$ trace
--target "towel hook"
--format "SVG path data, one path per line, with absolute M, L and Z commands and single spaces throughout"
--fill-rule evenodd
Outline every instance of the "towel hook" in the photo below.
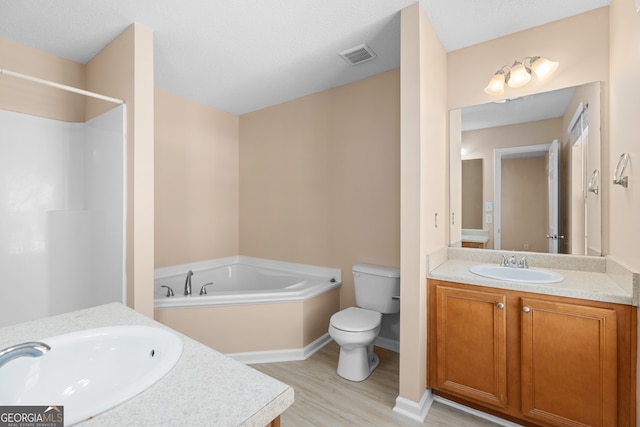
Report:
M 613 178 L 613 184 L 620 185 L 627 189 L 628 183 L 628 177 L 623 175 L 629 160 L 629 156 L 628 153 L 623 153 L 620 157 L 616 166 Z

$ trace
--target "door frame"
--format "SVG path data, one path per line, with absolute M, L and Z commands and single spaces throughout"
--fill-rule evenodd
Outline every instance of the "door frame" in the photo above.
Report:
M 516 147 L 498 148 L 494 149 L 494 206 L 493 229 L 493 247 L 497 250 L 501 250 L 501 183 L 502 179 L 501 164 L 503 158 L 519 158 L 544 156 L 549 150 L 552 143 L 544 144 L 521 146 Z

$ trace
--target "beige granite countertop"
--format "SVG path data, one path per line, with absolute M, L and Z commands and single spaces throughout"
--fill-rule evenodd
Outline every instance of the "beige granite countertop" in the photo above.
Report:
M 431 257 L 431 269 L 428 278 L 481 286 L 535 293 L 638 306 L 638 289 L 640 280 L 637 274 L 626 270 L 612 260 L 601 257 L 589 257 L 541 254 L 487 250 L 481 249 L 449 248 L 444 252 Z M 546 284 L 533 284 L 513 282 L 493 279 L 477 275 L 468 270 L 474 265 L 488 263 L 499 264 L 501 256 L 514 254 L 518 259 L 527 254 L 530 268 L 542 268 L 559 273 L 565 277 L 562 282 Z
M 196 341 L 176 332 L 182 338 L 184 346 L 182 356 L 168 374 L 142 393 L 110 410 L 79 424 L 86 426 L 116 426 L 132 425 L 167 426 L 183 425 L 193 426 L 265 426 L 288 408 L 294 402 L 294 390 L 289 386 L 226 356 Z M 171 329 L 119 303 L 113 303 L 21 324 L 0 328 L 0 349 L 21 342 L 37 340 L 79 330 L 117 325 L 145 325 Z

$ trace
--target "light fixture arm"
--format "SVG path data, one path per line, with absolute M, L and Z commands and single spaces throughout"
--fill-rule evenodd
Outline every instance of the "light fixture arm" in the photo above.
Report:
M 496 73 L 501 73 L 505 75 L 505 79 L 507 82 L 510 76 L 511 68 L 506 64 L 502 66 Z

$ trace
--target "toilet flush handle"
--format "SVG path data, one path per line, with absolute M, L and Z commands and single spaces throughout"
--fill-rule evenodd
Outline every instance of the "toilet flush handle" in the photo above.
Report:
M 400 298 L 399 294 L 398 296 L 392 296 L 392 299 L 396 299 L 399 300 Z

